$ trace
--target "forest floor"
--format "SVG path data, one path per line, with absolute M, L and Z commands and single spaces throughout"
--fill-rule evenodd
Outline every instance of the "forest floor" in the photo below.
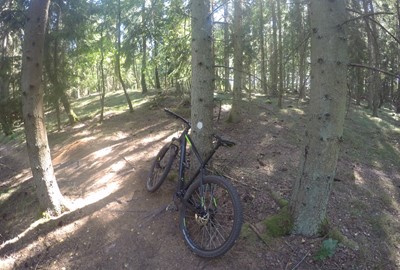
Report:
M 71 204 L 71 209 L 58 218 L 44 217 L 39 210 L 24 143 L 18 138 L 2 140 L 0 146 L 0 269 L 394 269 L 400 269 L 400 127 L 399 116 L 386 109 L 381 110 L 382 118 L 371 118 L 364 109 L 352 106 L 346 118 L 345 134 L 336 177 L 329 203 L 328 212 L 331 233 L 318 238 L 309 238 L 291 235 L 261 240 L 254 231 L 263 232 L 262 220 L 280 211 L 277 198 L 289 199 L 292 183 L 297 176 L 302 148 L 306 117 L 303 110 L 305 106 L 287 98 L 283 109 L 279 110 L 272 104 L 257 98 L 243 105 L 243 120 L 237 124 L 230 124 L 225 121 L 227 117 L 226 104 L 222 106 L 221 119 L 215 122 L 217 133 L 238 143 L 235 147 L 218 151 L 214 164 L 237 188 L 243 204 L 245 224 L 240 237 L 232 249 L 221 258 L 205 259 L 192 254 L 185 245 L 178 228 L 178 212 L 165 210 L 172 200 L 176 182 L 169 179 L 155 194 L 148 193 L 145 184 L 151 163 L 161 146 L 180 130 L 180 124 L 163 113 L 162 108 L 168 107 L 187 117 L 191 114 L 188 108 L 177 108 L 180 99 L 173 97 L 136 96 L 134 113 L 122 112 L 123 96 L 121 92 L 116 92 L 107 97 L 106 117 L 103 123 L 99 124 L 97 111 L 93 110 L 73 127 L 67 126 L 60 132 L 49 126 L 49 138 L 56 175 L 62 193 Z M 98 97 L 87 97 L 76 102 L 75 107 L 85 109 L 98 106 Z M 341 240 L 336 249 L 325 245 L 326 255 L 321 257 L 323 244 L 329 238 Z

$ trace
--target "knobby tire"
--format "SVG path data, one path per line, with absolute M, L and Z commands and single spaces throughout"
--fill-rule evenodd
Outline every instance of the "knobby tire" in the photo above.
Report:
M 236 190 L 230 182 L 223 178 L 218 176 L 206 176 L 203 180 L 203 184 L 201 185 L 200 179 L 193 183 L 188 189 L 184 197 L 184 201 L 180 211 L 180 229 L 183 234 L 184 239 L 189 248 L 196 254 L 202 257 L 217 257 L 226 253 L 234 244 L 240 233 L 243 220 L 243 215 L 239 196 Z M 203 193 L 203 201 L 201 198 L 201 193 Z
M 168 175 L 170 171 L 175 158 L 177 154 L 178 147 L 174 144 L 168 143 L 162 147 L 152 164 L 149 176 L 147 180 L 146 188 L 150 192 L 155 192 L 162 184 Z

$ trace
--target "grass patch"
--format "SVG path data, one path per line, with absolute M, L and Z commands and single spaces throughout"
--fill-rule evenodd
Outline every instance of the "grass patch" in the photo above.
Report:
M 381 168 L 396 167 L 400 167 L 400 150 L 393 146 L 397 143 L 396 138 L 400 138 L 400 128 L 397 121 L 394 117 L 393 112 L 384 109 L 380 111 L 380 117 L 371 117 L 369 111 L 362 108 L 358 107 L 352 109 L 350 117 L 346 120 L 344 130 L 344 145 L 343 149 L 347 149 L 346 153 L 353 159 L 365 164 Z M 396 141 L 393 143 L 389 143 L 394 140 Z
M 278 213 L 268 217 L 263 221 L 267 229 L 265 237 L 268 238 L 269 236 L 272 237 L 280 237 L 284 236 L 289 235 L 292 229 L 293 225 L 293 223 L 291 215 L 287 206 L 282 208 L 281 209 Z
M 321 246 L 317 253 L 314 257 L 317 260 L 324 260 L 331 257 L 335 254 L 336 249 L 338 245 L 338 241 L 330 238 L 328 239 L 323 241 Z

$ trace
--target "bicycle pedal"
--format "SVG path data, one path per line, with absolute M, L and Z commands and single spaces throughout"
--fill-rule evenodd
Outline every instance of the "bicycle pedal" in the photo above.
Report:
M 172 212 L 173 211 L 177 211 L 179 210 L 178 207 L 174 201 L 172 202 L 166 207 L 166 211 Z

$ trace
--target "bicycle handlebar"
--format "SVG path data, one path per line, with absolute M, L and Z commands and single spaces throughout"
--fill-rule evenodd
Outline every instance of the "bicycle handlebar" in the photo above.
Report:
M 228 140 L 226 140 L 217 135 L 214 135 L 217 141 L 217 144 L 221 146 L 231 147 L 235 145 L 236 145 L 236 143 Z M 170 110 L 166 108 L 164 108 L 164 111 L 168 114 L 176 118 L 181 120 L 182 121 L 189 127 L 191 127 L 191 123 L 187 120 L 181 116 Z
M 164 108 L 164 111 L 174 117 L 179 119 L 184 122 L 187 126 L 191 127 L 191 123 L 187 120 L 181 116 L 173 112 L 166 108 Z

